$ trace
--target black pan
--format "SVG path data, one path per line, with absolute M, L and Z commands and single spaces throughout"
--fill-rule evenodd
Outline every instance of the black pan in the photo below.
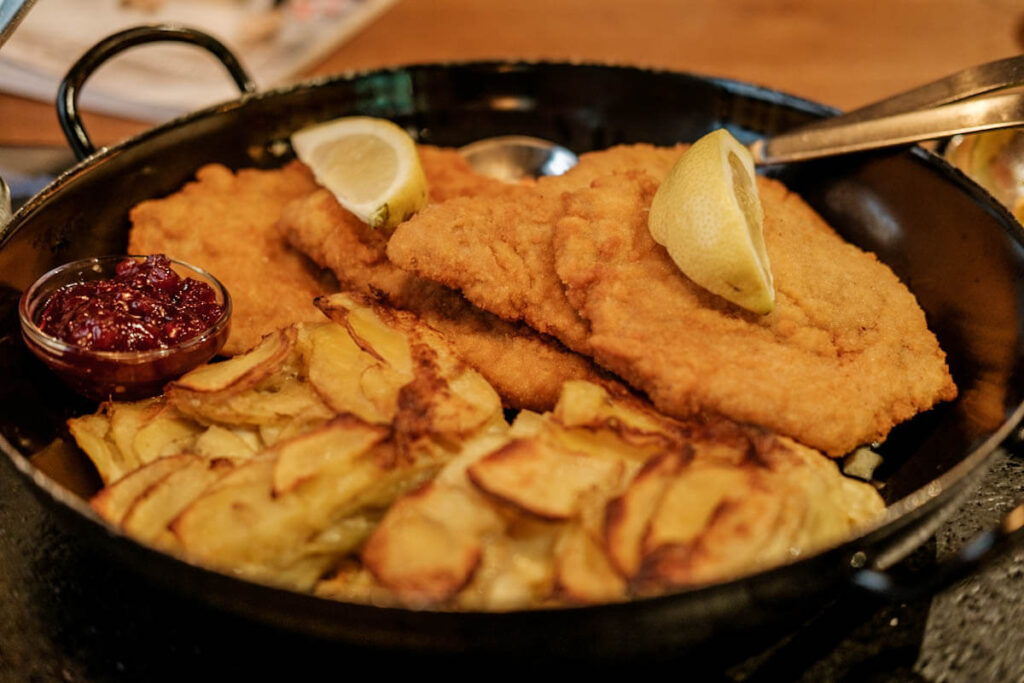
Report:
M 522 651 L 601 655 L 681 651 L 722 641 L 735 646 L 747 635 L 799 617 L 843 592 L 860 589 L 893 598 L 936 588 L 1014 537 L 1015 526 L 990 532 L 950 563 L 908 585 L 894 582 L 884 571 L 924 541 L 984 472 L 993 452 L 1008 441 L 1022 414 L 1024 247 L 1020 225 L 990 196 L 936 156 L 915 148 L 768 169 L 819 211 L 846 239 L 879 255 L 916 294 L 948 357 L 961 397 L 899 426 L 880 449 L 886 461 L 878 473 L 889 508 L 885 521 L 859 538 L 789 565 L 723 584 L 625 604 L 491 614 L 419 611 L 334 602 L 247 582 L 188 564 L 135 543 L 99 519 L 84 502 L 97 480 L 69 441 L 64 419 L 96 408 L 68 392 L 23 348 L 18 331 L 16 297 L 37 277 L 53 266 L 84 256 L 124 252 L 131 206 L 176 191 L 204 163 L 219 162 L 234 167 L 276 167 L 290 158 L 288 134 L 307 123 L 358 113 L 392 119 L 427 143 L 454 147 L 492 134 L 528 134 L 553 140 L 579 152 L 632 142 L 667 144 L 694 139 L 722 125 L 744 142 L 834 113 L 826 107 L 745 83 L 686 74 L 599 65 L 491 62 L 416 66 L 325 78 L 240 99 L 195 113 L 88 156 L 24 206 L 0 234 L 0 450 L 35 493 L 99 547 L 159 581 L 206 602 L 298 631 L 356 643 L 437 652 Z M 219 46 L 188 31 L 148 28 L 131 31 L 99 45 L 72 69 L 62 92 L 62 117 L 70 138 L 83 155 L 92 149 L 73 106 L 80 86 L 97 65 L 127 45 L 164 39 L 187 40 L 221 53 Z M 243 91 L 252 87 L 240 66 L 227 64 Z

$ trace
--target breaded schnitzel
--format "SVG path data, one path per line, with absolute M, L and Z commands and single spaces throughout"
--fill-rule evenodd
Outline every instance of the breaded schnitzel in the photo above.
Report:
M 220 279 L 230 292 L 233 302 L 231 333 L 223 352 L 230 355 L 243 352 L 257 343 L 265 333 L 301 321 L 320 321 L 324 317 L 312 302 L 316 297 L 331 291 L 332 287 L 309 261 L 288 246 L 274 226 L 285 205 L 297 198 L 309 195 L 317 186 L 305 166 L 296 162 L 277 170 L 242 169 L 236 173 L 218 163 L 205 166 L 196 173 L 196 179 L 166 198 L 144 201 L 132 209 L 128 252 L 135 254 L 163 253 L 206 269 Z
M 645 223 L 651 199 L 664 172 L 666 151 L 631 147 L 600 152 L 601 167 L 621 170 L 575 189 L 574 171 L 549 184 L 545 181 L 502 198 L 466 198 L 427 208 L 394 232 L 387 255 L 398 267 L 461 290 L 473 303 L 510 320 L 522 320 L 553 335 L 647 393 L 659 409 L 678 418 L 704 412 L 766 427 L 835 456 L 862 444 L 883 439 L 895 424 L 957 394 L 941 350 L 913 296 L 888 268 L 872 256 L 843 241 L 811 208 L 775 180 L 757 178 L 765 215 L 765 238 L 776 284 L 776 308 L 766 316 L 751 314 L 709 293 L 686 278 L 650 236 Z
M 333 271 L 344 289 L 371 294 L 397 308 L 414 312 L 448 337 L 464 360 L 484 375 L 511 407 L 546 410 L 555 404 L 563 382 L 570 379 L 598 380 L 597 372 L 589 360 L 566 350 L 556 340 L 544 337 L 524 325 L 511 324 L 470 304 L 457 292 L 398 269 L 387 260 L 385 253 L 387 235 L 371 228 L 340 206 L 329 192 L 322 189 L 287 206 L 278 226 L 290 244 L 320 265 Z M 431 201 L 440 202 L 452 197 L 482 194 L 501 196 L 510 190 L 508 185 L 476 175 L 456 151 L 420 146 L 421 161 L 431 190 Z
M 197 265 L 213 273 L 230 290 L 234 308 L 231 333 L 223 352 L 231 356 L 253 347 L 264 334 L 300 321 L 317 322 L 324 318 L 312 300 L 337 289 L 335 284 L 285 241 L 275 226 L 288 202 L 310 195 L 319 188 L 307 167 L 298 161 L 276 170 L 244 169 L 234 173 L 222 165 L 212 164 L 199 169 L 194 180 L 169 197 L 141 202 L 132 210 L 128 252 L 137 254 L 160 253 Z M 434 201 L 492 190 L 499 192 L 503 184 L 475 173 L 456 150 L 421 146 L 421 162 L 432 180 L 432 197 Z

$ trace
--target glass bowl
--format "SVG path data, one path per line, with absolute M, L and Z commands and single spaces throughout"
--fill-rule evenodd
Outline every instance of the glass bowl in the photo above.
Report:
M 211 274 L 187 263 L 170 259 L 172 269 L 182 278 L 190 278 L 209 284 L 224 312 L 209 326 L 197 335 L 169 348 L 133 351 L 104 351 L 82 348 L 41 331 L 38 323 L 47 302 L 58 289 L 68 284 L 113 278 L 117 265 L 126 258 L 144 260 L 144 256 L 107 256 L 79 260 L 54 268 L 42 276 L 22 294 L 19 304 L 19 314 L 23 338 L 28 348 L 74 391 L 94 400 L 136 400 L 161 393 L 166 383 L 211 359 L 223 346 L 229 334 L 232 309 L 230 295 L 224 286 Z

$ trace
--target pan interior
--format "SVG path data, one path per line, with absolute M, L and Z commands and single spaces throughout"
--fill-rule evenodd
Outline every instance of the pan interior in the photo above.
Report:
M 470 64 L 414 67 L 315 82 L 252 97 L 186 117 L 107 150 L 77 167 L 26 205 L 0 235 L 0 376 L 0 445 L 9 452 L 36 458 L 60 484 L 84 494 L 97 484 L 88 467 L 69 465 L 67 444 L 66 417 L 94 410 L 94 405 L 74 396 L 31 357 L 20 340 L 16 309 L 18 296 L 35 278 L 53 266 L 84 256 L 124 252 L 129 209 L 140 201 L 174 192 L 203 164 L 216 161 L 234 167 L 276 167 L 289 159 L 288 134 L 309 123 L 352 113 L 395 119 L 424 143 L 457 146 L 492 135 L 519 134 L 548 138 L 578 152 L 633 142 L 667 144 L 693 139 L 722 125 L 743 141 L 782 130 L 829 112 L 823 107 L 749 85 L 681 74 L 585 65 Z M 899 426 L 879 449 L 886 461 L 879 473 L 887 503 L 900 500 L 948 471 L 999 429 L 1023 399 L 1021 348 L 1024 259 L 1020 228 L 993 200 L 939 160 L 918 150 L 865 155 L 768 169 L 817 209 L 848 241 L 878 254 L 916 294 L 945 350 L 961 397 Z

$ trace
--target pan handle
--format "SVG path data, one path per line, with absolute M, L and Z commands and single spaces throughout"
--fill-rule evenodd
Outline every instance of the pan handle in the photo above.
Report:
M 940 563 L 938 567 L 922 576 L 916 574 L 901 579 L 888 572 L 862 568 L 852 576 L 852 582 L 855 587 L 890 602 L 908 602 L 931 596 L 972 573 L 976 568 L 995 559 L 1011 548 L 1018 547 L 1024 537 L 1024 504 L 1020 504 L 1004 517 L 999 526 L 980 532 L 965 544 L 955 556 Z
M 972 538 L 952 557 L 943 561 L 933 570 L 904 577 L 897 577 L 887 571 L 860 569 L 851 576 L 852 583 L 856 588 L 890 602 L 907 602 L 931 596 L 969 575 L 980 566 L 994 560 L 1012 548 L 1019 548 L 1024 540 L 1024 502 L 1004 516 L 999 525 L 980 532 Z M 1003 445 L 1011 457 L 1021 457 L 1024 453 L 1024 428 L 1018 425 Z
M 113 34 L 92 47 L 73 64 L 59 86 L 56 103 L 58 118 L 64 133 L 76 157 L 80 160 L 92 154 L 95 148 L 84 128 L 78 110 L 78 96 L 85 82 L 93 72 L 110 58 L 123 51 L 138 45 L 155 42 L 182 42 L 202 47 L 219 59 L 243 94 L 255 92 L 257 86 L 236 57 L 225 45 L 206 33 L 187 27 L 168 25 L 153 25 L 132 28 Z

